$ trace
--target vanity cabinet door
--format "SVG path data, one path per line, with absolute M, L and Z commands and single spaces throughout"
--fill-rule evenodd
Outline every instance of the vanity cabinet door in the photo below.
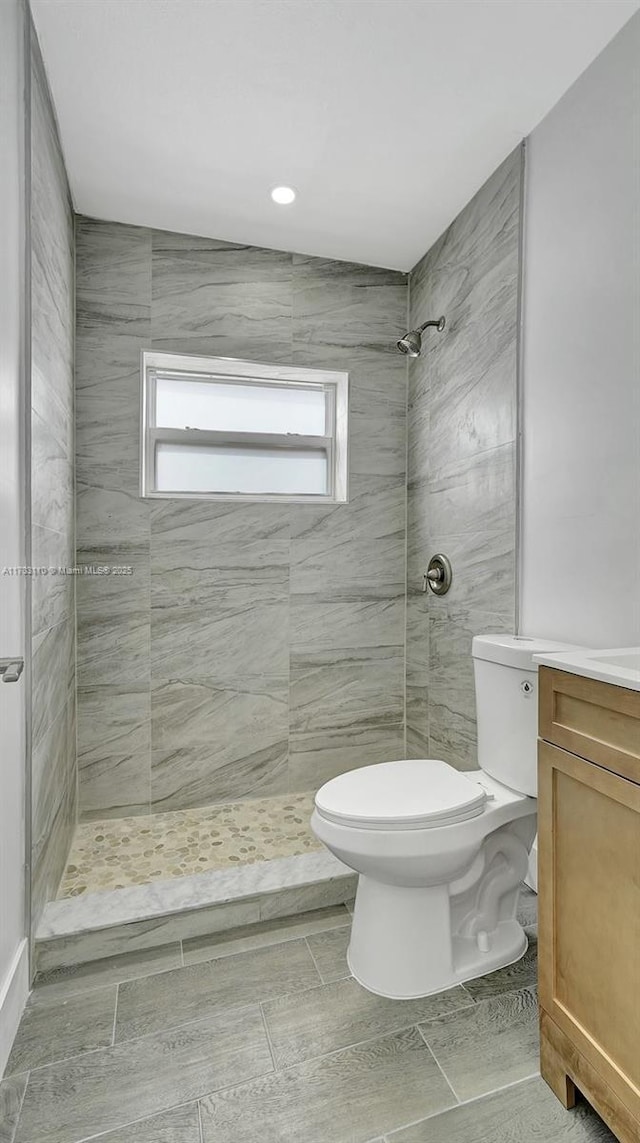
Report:
M 609 1092 L 621 1102 L 636 1122 L 640 1122 L 640 785 L 545 742 L 539 742 L 539 911 L 540 997 L 543 1037 L 543 1075 L 546 1050 L 557 1063 L 553 1041 L 576 1050 L 562 1055 L 563 1072 L 586 1092 L 585 1078 L 596 1073 L 602 1083 L 599 1100 L 594 1092 L 588 1094 L 604 1116 Z M 557 1092 L 560 1086 L 545 1075 Z

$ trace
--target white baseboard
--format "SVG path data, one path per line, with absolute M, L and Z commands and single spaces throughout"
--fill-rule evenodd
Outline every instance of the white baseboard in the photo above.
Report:
M 13 1043 L 29 993 L 28 941 L 25 937 L 18 947 L 4 979 L 0 984 L 0 1077 L 3 1077 Z

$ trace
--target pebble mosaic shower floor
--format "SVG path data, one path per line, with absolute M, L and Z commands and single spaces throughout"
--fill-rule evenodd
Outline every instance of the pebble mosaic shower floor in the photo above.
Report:
M 77 826 L 68 862 L 58 894 L 58 899 L 144 884 L 207 871 L 301 854 L 322 848 L 310 830 L 309 821 L 313 807 L 313 793 L 304 793 L 149 815 L 94 821 Z

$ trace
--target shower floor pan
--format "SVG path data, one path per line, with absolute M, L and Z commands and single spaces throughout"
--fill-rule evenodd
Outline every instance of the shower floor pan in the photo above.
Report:
M 57 899 L 46 906 L 35 936 L 35 965 L 40 972 L 161 946 L 175 941 L 204 936 L 342 903 L 354 897 L 356 876 L 317 842 L 309 828 L 313 795 L 298 794 L 166 813 L 82 823 L 77 829 Z

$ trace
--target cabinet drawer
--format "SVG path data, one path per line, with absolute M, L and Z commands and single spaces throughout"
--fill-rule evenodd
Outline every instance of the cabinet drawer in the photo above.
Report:
M 541 738 L 570 752 L 592 761 L 640 784 L 640 692 L 631 690 L 546 667 L 539 667 L 539 733 Z

